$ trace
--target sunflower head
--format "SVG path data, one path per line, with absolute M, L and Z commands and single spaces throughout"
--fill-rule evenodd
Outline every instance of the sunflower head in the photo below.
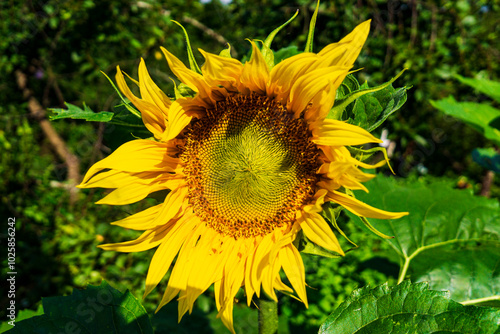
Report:
M 192 57 L 190 69 L 166 49 L 162 49 L 172 71 L 189 92 L 189 97 L 176 90 L 177 99 L 173 100 L 156 85 L 149 75 L 143 59 L 139 66 L 139 97 L 130 90 L 119 67 L 116 79 L 120 90 L 140 112 L 144 124 L 154 136 L 154 140 L 134 140 L 124 144 L 108 157 L 91 167 L 80 187 L 101 187 L 115 189 L 98 203 L 120 205 L 139 201 L 154 191 L 169 190 L 164 202 L 114 223 L 122 227 L 145 231 L 137 240 L 116 244 L 101 245 L 102 249 L 129 252 L 141 251 L 157 247 L 146 278 L 146 295 L 159 283 L 172 265 L 172 270 L 160 307 L 179 295 L 179 318 L 192 309 L 195 299 L 210 286 L 214 285 L 217 308 L 224 323 L 233 333 L 232 312 L 234 296 L 244 286 L 248 304 L 263 291 L 271 298 L 277 299 L 276 290 L 295 294 L 307 305 L 304 267 L 295 240 L 299 234 L 321 248 L 340 255 L 344 254 L 332 229 L 322 216 L 323 206 L 332 202 L 362 217 L 394 219 L 408 213 L 392 213 L 376 209 L 355 199 L 350 190 L 366 189 L 362 183 L 374 177 L 358 168 L 375 168 L 386 162 L 370 165 L 351 156 L 348 146 L 382 142 L 364 129 L 330 117 L 337 90 L 351 69 L 368 35 L 371 21 L 365 21 L 339 42 L 327 46 L 318 53 L 307 52 L 293 56 L 275 65 L 270 45 L 274 33 L 263 43 L 262 50 L 251 40 L 252 57 L 244 64 L 225 53 L 221 56 L 199 50 L 206 60 L 200 70 Z M 280 280 L 281 269 L 288 276 L 289 286 Z

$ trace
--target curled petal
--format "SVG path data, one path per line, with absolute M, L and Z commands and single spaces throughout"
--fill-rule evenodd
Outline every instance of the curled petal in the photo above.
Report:
M 311 140 L 318 145 L 333 146 L 337 146 L 360 145 L 368 143 L 382 143 L 382 140 L 378 139 L 365 130 L 360 127 L 336 120 L 328 119 L 310 125 L 313 135 Z
M 155 104 L 145 99 L 141 99 L 135 96 L 131 91 L 126 83 L 122 72 L 117 65 L 117 73 L 115 78 L 118 86 L 125 96 L 138 108 L 141 113 L 142 120 L 146 127 L 156 138 L 160 138 L 162 134 L 166 127 L 166 121 L 164 111 L 166 110 L 160 108 Z
M 326 196 L 327 200 L 332 201 L 339 204 L 345 208 L 358 216 L 370 218 L 387 219 L 397 219 L 409 214 L 408 212 L 390 212 L 382 210 L 375 208 L 356 199 L 352 197 L 337 191 L 333 191 Z

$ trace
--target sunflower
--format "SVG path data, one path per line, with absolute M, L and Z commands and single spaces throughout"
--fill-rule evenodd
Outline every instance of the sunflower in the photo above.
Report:
M 258 297 L 263 293 L 277 301 L 276 290 L 294 294 L 307 306 L 304 265 L 294 241 L 300 231 L 312 242 L 329 251 L 344 254 L 334 233 L 321 214 L 324 203 L 333 202 L 359 216 L 394 220 L 406 214 L 382 211 L 356 200 L 349 190 L 366 189 L 362 183 L 376 176 L 361 171 L 358 167 L 373 168 L 383 165 L 385 161 L 371 165 L 356 160 L 345 146 L 382 142 L 362 128 L 340 121 L 326 118 L 334 102 L 337 90 L 353 65 L 368 35 L 370 22 L 366 21 L 358 26 L 340 42 L 328 45 L 317 54 L 307 52 L 293 56 L 270 68 L 255 42 L 251 41 L 252 53 L 250 60 L 244 63 L 230 57 L 212 54 L 200 50 L 206 61 L 199 72 L 189 69 L 165 48 L 161 48 L 173 73 L 196 94 L 189 97 L 178 97 L 174 102 L 152 81 L 144 61 L 140 61 L 138 85 L 141 97 L 134 95 L 127 85 L 121 70 L 117 68 L 116 81 L 121 91 L 141 113 L 144 124 L 154 136 L 154 140 L 140 139 L 125 143 L 109 156 L 91 167 L 80 186 L 84 188 L 98 187 L 114 189 L 97 204 L 123 205 L 139 201 L 154 191 L 169 190 L 164 202 L 111 224 L 145 232 L 135 240 L 121 243 L 100 245 L 101 249 L 125 252 L 138 252 L 157 247 L 147 274 L 144 298 L 159 284 L 176 258 L 159 309 L 178 295 L 179 320 L 187 311 L 191 312 L 196 299 L 213 284 L 218 314 L 226 326 L 234 333 L 232 312 L 235 295 L 243 286 L 249 306 L 254 295 Z M 282 268 L 291 286 L 286 285 L 279 277 Z

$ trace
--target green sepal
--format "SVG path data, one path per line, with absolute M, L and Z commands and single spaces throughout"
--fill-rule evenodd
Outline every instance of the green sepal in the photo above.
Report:
M 360 219 L 365 226 L 366 227 L 373 233 L 378 236 L 384 239 L 392 239 L 395 237 L 393 236 L 388 236 L 379 231 L 374 227 L 371 224 L 366 217 L 359 216 Z
M 190 87 L 183 83 L 180 83 L 178 87 L 176 87 L 176 99 L 177 97 L 177 91 L 179 95 L 180 94 L 181 97 L 194 97 L 196 94 L 196 92 L 190 88 Z
M 108 80 L 119 96 L 123 103 L 126 107 L 129 112 L 130 112 L 135 116 L 139 118 L 142 118 L 140 113 L 135 107 L 131 107 L 131 105 L 130 101 L 123 96 L 120 91 L 116 86 L 112 80 L 107 75 L 107 74 L 101 71 L 101 72 Z
M 228 47 L 227 49 L 223 49 L 219 54 L 219 56 L 228 58 L 232 58 L 231 55 L 231 46 L 228 42 L 227 45 L 228 43 Z
M 309 30 L 307 38 L 306 46 L 304 52 L 313 52 L 313 42 L 315 27 L 316 22 L 320 4 L 320 0 L 317 0 L 317 5 L 310 22 Z
M 263 54 L 264 58 L 265 61 L 268 67 L 268 69 L 272 69 L 274 66 L 274 54 L 272 50 L 264 43 L 262 43 L 261 53 Z
M 201 70 L 198 65 L 195 59 L 191 46 L 188 34 L 184 27 L 178 22 L 174 20 L 170 20 L 174 23 L 180 26 L 182 29 L 184 33 L 186 39 L 186 43 L 188 56 L 190 67 L 191 70 L 200 74 L 201 74 Z
M 366 122 L 359 121 L 357 125 L 361 126 L 369 131 L 373 131 L 377 127 L 391 114 L 402 106 L 406 100 L 406 91 L 411 87 L 403 87 L 398 89 L 396 94 L 393 94 L 394 90 L 391 85 L 396 80 L 406 71 L 406 68 L 389 81 L 376 87 L 368 88 L 365 84 L 360 86 L 360 90 L 352 91 L 347 95 L 337 100 L 327 116 L 328 119 L 344 120 L 349 118 L 348 115 L 344 115 L 344 112 L 351 103 L 365 95 L 387 89 L 391 96 L 391 97 L 385 106 L 380 106 L 382 110 L 378 111 L 383 115 L 378 115 L 376 122 L 369 124 L 362 124 Z M 361 115 L 356 115 L 356 106 L 353 106 L 352 114 L 359 117 Z M 375 102 L 381 104 L 375 97 Z M 351 82 L 353 78 L 349 78 Z M 367 117 L 372 115 L 364 115 Z M 367 102 L 371 102 L 368 99 Z
M 376 153 L 381 152 L 384 156 L 385 161 L 386 161 L 389 168 L 394 175 L 395 175 L 395 173 L 392 168 L 389 162 L 389 160 L 386 148 L 384 147 L 377 146 L 369 149 L 364 149 L 356 147 L 348 146 L 346 147 L 353 156 L 354 154 L 354 158 L 360 161 L 363 161 L 367 159 Z
M 297 234 L 297 236 L 293 243 L 298 250 L 303 253 L 308 254 L 326 257 L 329 258 L 339 258 L 343 256 L 332 251 L 326 249 L 322 247 L 317 245 L 308 239 L 301 229 Z
M 84 102 L 83 105 L 84 110 L 77 106 L 64 102 L 68 109 L 54 108 L 48 109 L 57 114 L 53 116 L 49 116 L 49 120 L 54 120 L 67 118 L 98 122 L 109 122 L 113 117 L 113 113 L 105 111 L 97 112 L 92 111 Z
M 295 19 L 298 14 L 298 9 L 296 12 L 290 19 L 280 26 L 272 31 L 268 36 L 263 43 L 262 53 L 267 64 L 268 64 L 269 68 L 273 68 L 275 63 L 274 62 L 274 55 L 271 49 L 271 44 L 274 38 L 277 34 L 280 31 L 287 25 Z
M 323 205 L 323 207 L 322 216 L 327 219 L 338 232 L 350 243 L 356 248 L 359 246 L 352 241 L 351 241 L 338 225 L 337 220 L 337 219 L 340 214 L 340 213 L 344 208 L 340 205 L 334 208 L 332 206 L 332 202 L 328 202 Z
M 171 80 L 174 86 L 174 90 L 175 98 L 176 100 L 183 97 L 177 86 L 176 82 L 171 78 Z

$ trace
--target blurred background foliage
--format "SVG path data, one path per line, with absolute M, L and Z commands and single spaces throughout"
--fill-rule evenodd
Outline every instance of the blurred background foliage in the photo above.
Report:
M 95 247 L 104 241 L 115 242 L 133 239 L 138 233 L 109 226 L 110 222 L 156 203 L 155 197 L 134 205 L 115 207 L 93 205 L 105 193 L 101 190 L 70 192 L 68 165 L 55 150 L 53 143 L 41 125 L 46 115 L 30 112 L 27 97 L 34 97 L 43 108 L 64 107 L 64 102 L 81 105 L 84 100 L 94 111 L 111 110 L 120 100 L 100 70 L 113 77 L 117 65 L 135 78 L 140 57 L 145 59 L 152 77 L 168 94 L 173 95 L 172 75 L 159 50 L 161 45 L 187 62 L 184 37 L 180 28 L 170 20 L 177 20 L 187 28 L 193 46 L 216 54 L 230 42 L 234 57 L 241 59 L 251 50 L 246 38 L 261 39 L 299 10 L 299 16 L 275 38 L 272 49 L 277 50 L 291 45 L 303 49 L 315 1 L 247 0 L 220 1 L 40 0 L 19 1 L 5 0 L 0 3 L 0 159 L 0 215 L 5 223 L 10 215 L 17 218 L 17 309 L 37 309 L 41 297 L 69 294 L 72 289 L 98 283 L 104 278 L 122 292 L 129 288 L 136 297 L 142 296 L 145 276 L 153 252 L 126 254 L 102 251 Z M 472 161 L 471 153 L 475 147 L 493 147 L 492 143 L 459 121 L 437 111 L 429 102 L 451 95 L 462 101 L 483 102 L 487 98 L 456 80 L 454 74 L 498 80 L 500 75 L 500 1 L 437 1 L 324 0 L 321 4 L 317 23 L 314 50 L 337 41 L 364 20 L 372 19 L 372 31 L 355 67 L 364 69 L 356 74 L 360 82 L 368 80 L 371 86 L 387 81 L 404 67 L 410 68 L 394 86 L 412 85 L 406 105 L 384 124 L 385 134 L 392 143 L 391 160 L 397 176 L 404 178 L 445 178 L 457 186 L 498 198 L 500 194 L 498 177 L 484 190 L 488 171 Z M 360 247 L 339 261 L 305 255 L 310 304 L 309 309 L 285 296 L 280 299 L 281 331 L 293 333 L 315 332 L 326 316 L 356 288 L 369 284 L 396 283 L 398 266 L 382 257 L 389 250 L 389 245 L 347 223 L 345 230 Z M 142 134 L 132 128 L 65 120 L 51 123 L 69 152 L 78 158 L 77 165 L 80 176 L 90 165 L 106 156 L 122 143 Z M 169 304 L 152 321 L 158 332 L 226 332 L 216 315 L 211 291 L 198 299 L 194 315 L 185 317 L 180 327 L 176 325 L 176 302 Z M 256 310 L 247 308 L 241 294 L 241 307 L 235 307 L 235 323 L 247 332 L 256 327 Z M 149 314 L 153 314 L 161 295 L 157 290 L 143 302 Z M 20 74 L 27 78 L 24 94 L 16 80 Z M 1 292 L 0 304 L 5 305 L 7 293 Z M 1 234 L 1 245 L 6 243 L 5 227 Z M 202 65 L 202 56 L 197 52 L 196 58 Z M 6 319 L 3 307 L 0 317 Z

